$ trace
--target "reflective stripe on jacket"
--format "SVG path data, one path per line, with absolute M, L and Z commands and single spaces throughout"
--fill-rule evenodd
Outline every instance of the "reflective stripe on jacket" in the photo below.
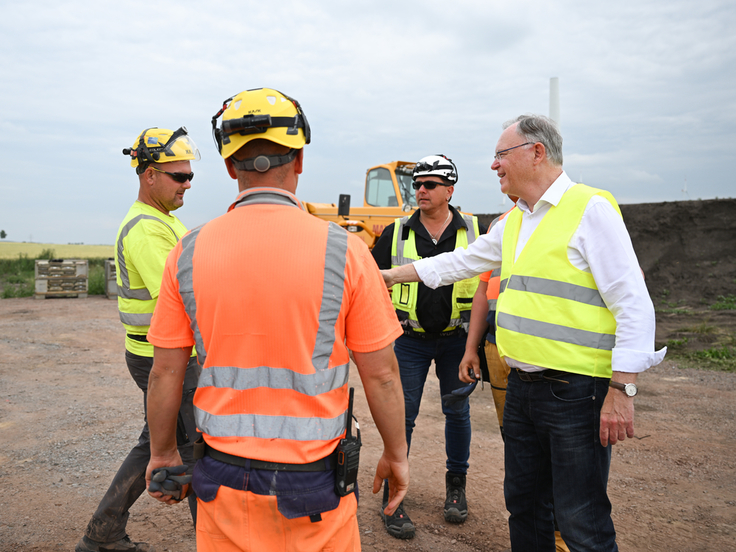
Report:
M 165 215 L 153 207 L 138 201 L 131 208 L 120 226 L 116 240 L 116 264 L 119 317 L 128 334 L 143 336 L 147 333 L 156 304 L 156 300 L 166 258 L 186 229 L 178 219 L 171 215 Z M 153 357 L 153 347 L 149 343 L 126 337 L 126 349 L 141 356 Z M 157 282 L 154 293 L 146 286 L 146 282 Z
M 596 194 L 606 198 L 620 214 L 617 203 L 610 193 L 577 183 L 565 193 L 557 206 L 552 206 L 526 244 L 518 259 L 514 260 L 522 219 L 522 212 L 516 209 L 509 215 L 504 231 L 500 291 L 496 321 L 496 339 L 500 355 L 532 365 L 598 377 L 611 377 L 611 362 L 616 326 L 614 318 L 601 297 L 592 274 L 574 267 L 568 259 L 567 247 L 579 225 L 589 200 Z
M 472 298 L 478 286 L 479 278 L 473 277 L 453 284 L 451 316 L 448 325 L 443 331 L 448 331 L 461 326 L 467 331 L 472 305 Z M 397 284 L 392 291 L 392 301 L 401 323 L 404 327 L 420 333 L 425 332 L 418 320 L 416 310 L 419 285 L 417 282 Z M 395 219 L 391 257 L 392 267 L 402 266 L 420 259 L 416 249 L 416 234 L 410 227 L 407 240 L 402 239 L 404 228 L 408 223 L 409 217 Z M 478 217 L 461 214 L 467 228 L 456 230 L 455 247 L 467 248 L 469 244 L 473 243 L 479 234 Z
M 299 366 L 300 371 L 284 366 L 219 365 L 208 359 L 209 344 L 203 335 L 202 322 L 216 320 L 221 324 L 228 313 L 212 314 L 213 304 L 198 304 L 198 298 L 206 287 L 217 283 L 208 281 L 214 274 L 208 271 L 198 272 L 197 260 L 216 248 L 208 247 L 223 236 L 208 232 L 208 225 L 197 228 L 182 238 L 181 251 L 177 264 L 177 280 L 184 308 L 191 322 L 199 363 L 203 367 L 194 401 L 197 426 L 205 435 L 210 446 L 227 453 L 257 459 L 290 463 L 307 463 L 325 457 L 334 450 L 336 442 L 344 433 L 347 424 L 349 359 L 346 351 L 333 355 L 333 351 L 344 347 L 342 339 L 337 339 L 336 326 L 341 313 L 346 274 L 348 234 L 335 223 L 313 224 L 301 225 L 298 231 L 313 244 L 325 243 L 324 258 L 314 258 L 322 276 L 315 278 L 316 269 L 302 272 L 302 293 L 321 297 L 310 366 Z M 239 210 L 253 205 L 302 206 L 295 196 L 284 191 L 256 188 L 243 193 L 233 208 Z M 297 323 L 305 333 L 308 321 L 284 320 L 280 328 L 263 327 L 264 337 L 271 331 L 287 331 Z M 288 404 L 289 415 L 264 415 L 273 404 Z M 268 259 L 242 259 L 255 269 L 266 269 L 269 265 Z M 254 290 L 265 295 L 282 291 L 275 290 Z M 244 264 L 243 285 L 247 285 L 247 265 Z M 200 317 L 201 308 L 211 309 L 207 316 Z M 271 352 L 260 357 L 278 358 L 279 354 Z M 330 359 L 340 359 L 340 364 L 330 366 Z M 242 313 L 242 316 L 258 316 L 258 313 Z

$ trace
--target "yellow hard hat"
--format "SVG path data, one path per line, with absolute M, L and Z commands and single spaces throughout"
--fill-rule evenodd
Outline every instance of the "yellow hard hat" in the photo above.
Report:
M 131 166 L 136 168 L 136 174 L 142 174 L 150 163 L 163 163 L 188 160 L 199 160 L 201 156 L 195 142 L 188 136 L 186 127 L 181 127 L 175 131 L 153 127 L 145 130 L 137 137 L 132 147 L 123 149 L 123 154 L 131 156 Z
M 264 88 L 245 91 L 223 102 L 223 107 L 212 119 L 213 134 L 217 147 L 223 158 L 228 158 L 245 144 L 254 139 L 265 139 L 298 151 L 311 141 L 310 127 L 299 103 L 295 100 L 276 90 Z M 222 115 L 221 128 L 217 129 L 217 119 Z

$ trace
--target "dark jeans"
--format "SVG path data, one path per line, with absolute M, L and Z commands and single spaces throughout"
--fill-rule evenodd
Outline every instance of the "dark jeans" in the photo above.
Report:
M 436 372 L 440 385 L 440 395 L 447 394 L 466 385 L 458 379 L 458 369 L 465 350 L 466 334 L 462 334 L 432 339 L 420 339 L 402 335 L 396 340 L 394 349 L 398 361 L 405 402 L 405 422 L 407 443 L 410 447 L 412 433 L 418 413 L 426 380 L 432 359 L 435 363 Z M 467 474 L 471 433 L 469 400 L 466 398 L 463 403 L 457 403 L 451 407 L 442 406 L 445 417 L 445 446 L 447 459 L 446 466 L 448 471 L 459 474 Z
M 129 371 L 139 388 L 143 391 L 144 407 L 144 426 L 137 444 L 129 453 L 123 462 L 89 523 L 85 534 L 88 538 L 98 542 L 113 542 L 126 536 L 126 526 L 129 515 L 129 509 L 146 488 L 145 475 L 150 456 L 150 439 L 146 413 L 148 380 L 153 362 L 152 358 L 139 356 L 126 351 L 126 361 Z M 200 371 L 196 358 L 192 356 L 187 367 L 183 389 L 182 400 L 177 423 L 177 444 L 183 463 L 189 465 L 188 473 L 192 473 L 195 462 L 193 455 L 193 444 L 198 435 L 193 412 L 193 399 Z M 189 508 L 196 528 L 196 496 L 193 494 L 188 497 Z
M 505 472 L 504 491 L 507 508 L 510 514 L 509 523 L 512 550 L 520 552 L 544 551 L 555 552 L 553 509 L 563 538 L 571 551 L 617 551 L 614 526 L 611 517 L 611 504 L 607 496 L 607 485 L 612 447 L 602 447 L 599 438 L 600 411 L 608 390 L 608 379 L 551 371 L 546 371 L 550 376 L 563 381 L 522 382 L 513 368 L 509 376 L 503 422 L 505 435 Z

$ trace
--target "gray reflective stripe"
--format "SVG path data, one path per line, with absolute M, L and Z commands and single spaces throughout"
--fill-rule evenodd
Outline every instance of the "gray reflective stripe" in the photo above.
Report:
M 283 416 L 273 416 L 250 414 L 214 415 L 195 407 L 195 415 L 198 428 L 204 433 L 213 437 L 229 437 L 234 436 L 267 439 L 279 438 L 300 441 L 331 440 L 340 437 L 345 430 L 347 418 L 347 411 L 333 419 L 318 418 L 306 418 Z
M 235 208 L 256 204 L 270 204 L 296 207 L 301 209 L 300 205 L 289 195 L 273 190 L 274 191 L 262 192 L 255 192 L 247 195 L 235 203 Z
M 404 250 L 405 240 L 402 240 L 403 230 L 404 226 L 408 223 L 409 217 L 404 217 L 400 219 L 400 224 L 394 228 L 395 239 L 397 243 L 396 252 L 396 256 L 392 256 L 391 261 L 393 266 L 401 266 L 412 263 L 416 259 L 408 259 L 404 257 Z
M 329 222 L 325 258 L 322 299 L 318 319 L 319 324 L 312 356 L 312 362 L 316 371 L 328 370 L 329 361 L 335 341 L 335 326 L 338 320 L 343 299 L 347 254 L 348 236 L 347 232 L 335 223 Z
M 520 317 L 501 312 L 497 318 L 497 327 L 523 334 L 596 349 L 607 350 L 613 350 L 615 343 L 615 335 L 598 333 L 571 328 L 564 326 Z
M 507 287 L 508 279 L 504 279 L 500 281 L 499 289 L 499 293 L 503 293 Z
M 449 320 L 447 329 L 442 331 L 447 331 L 456 327 L 461 326 L 465 326 L 469 323 L 460 318 L 458 319 L 451 319 Z M 425 330 L 421 326 L 417 320 L 408 319 L 401 321 L 401 324 L 407 326 L 423 331 Z
M 182 238 L 182 250 L 177 263 L 177 279 L 179 283 L 179 290 L 185 310 L 190 320 L 191 327 L 194 337 L 198 360 L 200 366 L 204 366 L 207 354 L 198 325 L 196 316 L 197 312 L 196 301 L 194 296 L 193 281 L 193 256 L 197 237 L 202 227 L 201 225 Z
M 499 277 L 501 273 L 501 268 L 497 268 L 492 270 L 490 276 L 491 278 L 495 277 Z
M 560 281 L 542 278 L 526 276 L 512 275 L 507 285 L 509 289 L 533 293 L 566 299 L 598 307 L 608 308 L 598 290 Z
M 153 313 L 128 313 L 119 311 L 119 316 L 122 323 L 125 324 L 135 326 L 147 326 L 151 324 Z
M 324 370 L 311 374 L 301 374 L 285 368 L 274 368 L 263 366 L 246 369 L 242 369 L 235 367 L 212 367 L 202 372 L 199 381 L 198 387 L 231 388 L 237 390 L 243 390 L 261 387 L 272 389 L 292 389 L 300 393 L 310 396 L 315 396 L 342 387 L 348 382 L 349 364 L 337 366 L 330 370 Z
M 461 215 L 464 220 L 467 228 L 467 236 L 468 244 L 472 244 L 477 238 L 475 231 L 475 227 L 473 223 L 473 217 L 469 215 Z
M 501 219 L 500 215 L 499 217 L 496 217 L 491 223 L 488 229 L 488 233 L 490 233 L 491 230 Z
M 487 299 L 488 306 L 488 310 L 491 311 L 496 311 L 497 301 L 496 299 L 489 299 L 488 301 Z
M 117 243 L 117 257 L 119 268 L 119 274 L 122 285 L 118 287 L 118 296 L 126 299 L 147 300 L 151 300 L 152 298 L 148 289 L 144 288 L 134 290 L 130 289 L 130 281 L 124 254 L 124 249 L 123 240 L 130 232 L 135 225 L 142 220 L 146 219 L 158 221 L 170 229 L 178 241 L 179 238 L 175 231 L 164 221 L 157 217 L 150 215 L 141 214 L 131 219 L 121 230 Z M 121 321 L 123 314 L 121 313 Z

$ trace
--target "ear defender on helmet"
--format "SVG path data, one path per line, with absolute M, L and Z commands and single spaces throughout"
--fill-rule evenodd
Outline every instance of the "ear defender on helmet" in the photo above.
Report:
M 276 90 L 262 88 L 245 91 L 224 101 L 221 109 L 212 118 L 212 127 L 213 137 L 219 152 L 225 160 L 250 141 L 256 139 L 264 139 L 290 148 L 288 153 L 280 155 L 261 155 L 253 159 L 240 160 L 230 159 L 238 170 L 265 172 L 271 168 L 291 162 L 296 156 L 297 151 L 311 142 L 311 130 L 306 117 L 298 101 Z M 222 116 L 221 128 L 217 128 L 217 119 Z
M 195 143 L 188 135 L 186 127 L 181 127 L 175 131 L 153 127 L 143 131 L 139 136 L 135 144 L 130 148 L 122 149 L 123 154 L 131 157 L 131 166 L 136 168 L 136 174 L 142 174 L 150 163 L 163 163 L 187 160 L 199 160 L 201 156 Z
M 412 175 L 413 180 L 421 176 L 437 176 L 446 180 L 449 184 L 454 185 L 458 179 L 458 174 L 456 166 L 451 159 L 442 154 L 437 154 L 422 158 L 415 166 Z

